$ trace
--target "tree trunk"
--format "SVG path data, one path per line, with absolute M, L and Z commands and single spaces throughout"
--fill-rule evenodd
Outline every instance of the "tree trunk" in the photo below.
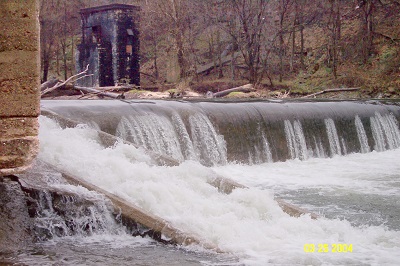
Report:
M 64 75 L 64 79 L 65 81 L 68 77 L 67 68 L 68 70 L 67 63 L 67 59 L 66 46 L 66 42 L 63 46 L 62 44 L 63 61 Z
M 296 31 L 298 27 L 298 6 L 296 1 L 295 4 L 295 13 L 293 21 L 292 32 L 292 41 L 291 50 L 290 67 L 290 71 L 293 72 L 294 70 L 294 60 L 295 56 L 296 40 Z
M 283 25 L 284 19 L 284 11 L 282 11 L 280 15 L 280 22 L 279 27 L 280 25 L 279 34 L 279 74 L 279 82 L 282 82 L 283 78 L 283 70 L 284 72 L 283 65 L 284 47 Z M 284 8 L 282 5 L 282 9 L 284 9 Z
M 219 63 L 218 72 L 218 77 L 220 80 L 223 76 L 223 71 L 222 60 L 222 56 L 221 41 L 220 32 L 221 31 L 217 30 L 217 44 L 218 50 L 217 48 L 218 60 L 218 65 Z
M 300 2 L 299 11 L 299 18 L 298 16 L 299 22 L 298 20 L 299 25 L 300 43 L 300 64 L 302 69 L 305 69 L 305 65 L 304 58 L 305 54 L 304 47 L 304 17 L 303 12 L 304 2 L 302 1 Z
M 294 23 L 293 27 L 292 34 L 291 38 L 292 37 L 291 51 L 290 66 L 290 71 L 293 72 L 294 70 L 294 65 L 295 49 L 295 30 L 296 26 Z
M 68 71 L 67 73 L 68 68 L 67 63 L 67 10 L 66 3 L 64 3 L 64 12 L 63 31 L 63 38 L 62 43 L 63 58 L 64 72 L 64 80 L 67 80 L 68 76 Z
M 48 55 L 42 55 L 44 56 L 43 61 L 43 70 L 42 83 L 47 81 L 48 79 L 48 74 L 50 63 L 50 58 L 49 60 Z
M 59 49 L 59 45 L 57 42 L 57 46 L 55 54 L 56 54 L 56 73 L 58 77 L 60 74 L 60 56 Z
M 153 58 L 154 70 L 154 74 L 157 81 L 159 78 L 159 73 L 157 61 L 158 57 L 158 47 L 157 36 L 153 36 L 154 55 Z
M 304 54 L 305 54 L 304 51 L 304 27 L 302 24 L 300 27 L 300 60 L 301 68 L 304 69 L 305 69 Z
M 234 81 L 235 79 L 235 54 L 233 50 L 231 57 L 231 80 Z
M 283 61 L 284 49 L 284 45 L 283 32 L 281 32 L 279 38 L 280 36 L 280 41 L 279 58 L 279 70 L 280 68 L 279 75 L 279 82 L 282 82 L 283 78 L 283 70 L 284 72 L 283 65 Z
M 180 78 L 181 80 L 186 78 L 186 67 L 184 55 L 183 39 L 182 38 L 181 33 L 178 33 L 176 38 L 177 50 L 177 56 L 178 64 L 180 68 Z
M 70 70 L 70 74 L 71 76 L 74 75 L 73 70 L 75 67 L 75 60 L 74 49 L 75 51 L 74 46 L 74 37 L 72 33 L 71 38 L 71 58 L 72 56 L 71 61 L 71 66 L 72 66 Z
M 373 0 L 366 0 L 364 5 L 363 8 L 364 16 L 363 20 L 364 28 L 364 33 L 363 54 L 363 59 L 364 63 L 366 63 L 372 50 L 373 44 L 373 17 L 374 5 Z

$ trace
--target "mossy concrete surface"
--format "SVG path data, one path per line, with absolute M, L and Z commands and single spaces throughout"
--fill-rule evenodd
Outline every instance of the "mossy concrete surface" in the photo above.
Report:
M 20 172 L 30 165 L 36 154 L 38 149 L 38 123 L 37 118 L 40 111 L 39 102 L 40 98 L 39 85 L 40 85 L 39 78 L 40 69 L 39 56 L 39 35 L 38 6 L 36 0 L 16 0 L 14 1 L 0 1 L 0 175 L 6 175 Z

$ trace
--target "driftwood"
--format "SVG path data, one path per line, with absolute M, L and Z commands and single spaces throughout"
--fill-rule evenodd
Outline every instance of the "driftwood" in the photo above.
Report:
M 99 90 L 99 88 L 90 87 L 86 87 L 74 86 L 74 88 L 83 92 L 97 95 L 111 98 L 118 99 L 125 99 L 124 93 L 119 94 L 117 93 L 110 92 L 107 90 L 101 91 L 103 90 Z M 108 88 L 110 87 L 106 87 L 104 88 Z M 117 88 L 119 87 L 114 87 Z
M 247 93 L 255 90 L 252 84 L 247 84 L 245 85 L 229 89 L 215 93 L 210 92 L 210 91 L 206 93 L 207 98 L 216 98 L 223 97 L 233 92 L 242 92 Z
M 82 88 L 86 88 L 77 86 L 73 88 L 81 92 L 82 95 L 77 99 L 88 99 L 95 96 L 100 95 L 100 97 L 102 93 L 111 92 L 115 90 L 119 90 L 121 88 L 119 87 L 113 87 L 91 88 L 97 90 L 96 92 L 92 92 L 90 93 L 86 92 L 86 93 L 81 90 Z M 121 95 L 120 99 L 124 98 L 124 91 Z M 125 88 L 124 86 L 123 89 Z
M 88 72 L 89 65 L 87 65 L 84 71 L 72 76 L 64 81 L 63 82 L 56 79 L 52 79 L 50 82 L 46 82 L 41 85 L 41 96 L 43 96 L 48 93 L 57 89 L 69 83 L 72 83 L 76 81 L 85 77 L 92 76 L 91 74 L 89 75 L 87 75 L 87 70 Z M 55 84 L 53 83 L 56 82 Z
M 301 98 L 307 98 L 314 97 L 318 95 L 330 92 L 338 92 L 351 91 L 355 91 L 360 89 L 358 88 L 337 88 L 333 89 L 328 89 L 315 93 L 304 96 Z
M 40 88 L 41 92 L 45 90 L 53 87 L 61 83 L 62 81 L 54 77 L 41 84 Z

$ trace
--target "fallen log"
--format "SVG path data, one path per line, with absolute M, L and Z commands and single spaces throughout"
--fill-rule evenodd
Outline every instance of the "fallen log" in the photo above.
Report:
M 223 97 L 233 92 L 242 92 L 246 93 L 254 91 L 254 89 L 253 84 L 247 84 L 245 85 L 229 89 L 215 93 L 210 92 L 210 91 L 206 93 L 207 98 L 216 98 Z
M 338 92 L 351 91 L 355 91 L 360 89 L 358 88 L 336 88 L 334 89 L 328 89 L 315 93 L 311 94 L 301 97 L 302 98 L 307 98 L 314 97 L 321 94 L 332 92 Z
M 120 94 L 106 91 L 102 91 L 94 88 L 92 87 L 86 87 L 74 86 L 74 90 L 75 89 L 82 91 L 86 93 L 96 94 L 97 95 L 111 98 L 116 99 L 125 99 L 124 93 L 122 93 Z
M 88 99 L 92 97 L 101 95 L 105 93 L 112 92 L 110 93 L 113 94 L 112 91 L 118 90 L 117 91 L 123 90 L 121 91 L 124 91 L 120 94 L 118 94 L 122 97 L 116 99 L 123 99 L 125 98 L 124 93 L 126 90 L 130 90 L 136 87 L 137 86 L 117 86 L 109 87 L 93 88 L 89 88 L 92 89 L 97 90 L 96 92 L 92 92 L 88 93 L 89 92 L 84 93 L 80 88 L 82 87 L 75 86 L 74 88 L 75 90 L 79 90 L 82 94 L 78 99 Z

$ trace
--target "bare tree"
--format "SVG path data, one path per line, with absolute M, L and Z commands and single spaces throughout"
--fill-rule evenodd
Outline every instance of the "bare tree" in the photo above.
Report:
M 263 78 L 265 73 L 265 61 L 267 53 L 264 45 L 266 41 L 264 33 L 267 20 L 267 13 L 268 1 L 262 0 L 233 0 L 229 1 L 226 1 L 228 10 L 231 9 L 231 14 L 232 18 L 231 21 L 235 21 L 234 27 L 228 27 L 228 30 L 234 41 L 237 45 L 244 59 L 244 62 L 248 70 L 247 78 L 251 84 L 259 84 Z
M 40 11 L 39 20 L 41 28 L 40 42 L 41 46 L 41 53 L 42 83 L 48 80 L 49 69 L 52 61 L 52 55 L 53 55 L 56 42 L 56 38 L 57 26 L 58 22 L 56 14 L 51 11 L 55 9 L 56 3 L 54 2 L 48 3 L 44 1 L 40 1 Z
M 284 70 L 284 57 L 286 53 L 286 49 L 284 40 L 284 36 L 287 32 L 289 27 L 285 24 L 292 4 L 292 0 L 279 0 L 278 8 L 279 20 L 278 38 L 279 44 L 278 48 L 279 62 L 279 81 L 282 82 Z
M 224 5 L 222 1 L 209 0 L 207 1 L 203 1 L 203 5 L 199 8 L 202 10 L 208 10 L 202 14 L 203 27 L 199 27 L 200 31 L 206 31 L 207 40 L 209 49 L 208 53 L 214 65 L 214 69 L 218 69 L 218 77 L 221 78 L 223 77 L 223 72 L 222 57 L 226 55 L 231 52 L 225 49 L 229 42 L 224 35 L 226 29 L 225 27 L 228 22 L 227 17 L 225 12 L 226 10 Z
M 298 1 L 294 1 L 294 7 L 292 23 L 291 36 L 291 48 L 290 67 L 290 71 L 293 72 L 294 70 L 294 65 L 296 49 L 296 32 L 298 31 L 299 25 L 299 9 L 300 9 Z
M 327 49 L 328 53 L 328 66 L 332 67 L 332 72 L 335 79 L 337 78 L 337 69 L 339 58 L 339 53 L 341 33 L 341 12 L 340 14 L 341 7 L 340 0 L 329 0 L 329 13 L 327 25 L 328 35 L 328 45 Z
M 360 0 L 356 8 L 357 9 L 361 11 L 362 27 L 362 49 L 363 63 L 367 62 L 373 47 L 373 40 L 374 20 L 375 4 L 375 0 Z
M 189 11 L 188 0 L 157 0 L 156 3 L 157 3 L 158 11 L 164 18 L 167 24 L 166 25 L 170 35 L 173 38 L 177 57 L 178 64 L 180 69 L 180 77 L 181 79 L 186 77 L 188 69 L 187 58 L 185 43 L 185 34 L 187 31 L 189 16 Z
M 150 1 L 145 3 L 142 7 L 142 13 L 141 28 L 142 32 L 141 36 L 142 40 L 141 43 L 143 44 L 141 50 L 142 58 L 148 57 L 148 59 L 152 60 L 154 69 L 153 75 L 155 80 L 157 80 L 160 78 L 159 65 L 158 59 L 159 61 L 160 46 L 163 39 L 163 34 L 165 26 L 165 22 L 164 22 L 160 12 L 157 12 L 157 7 L 154 1 Z
M 60 0 L 40 0 L 40 13 L 39 17 L 41 28 L 41 47 L 42 77 L 42 82 L 45 82 L 48 78 L 49 71 L 50 71 L 52 62 L 56 59 L 56 73 L 58 73 L 59 57 L 61 51 L 62 66 L 63 68 L 64 80 L 69 76 L 68 70 L 74 69 L 74 62 L 73 58 L 74 54 L 74 35 L 79 34 L 80 29 L 79 24 L 80 24 L 79 11 L 80 8 L 84 7 L 83 0 L 66 1 Z

